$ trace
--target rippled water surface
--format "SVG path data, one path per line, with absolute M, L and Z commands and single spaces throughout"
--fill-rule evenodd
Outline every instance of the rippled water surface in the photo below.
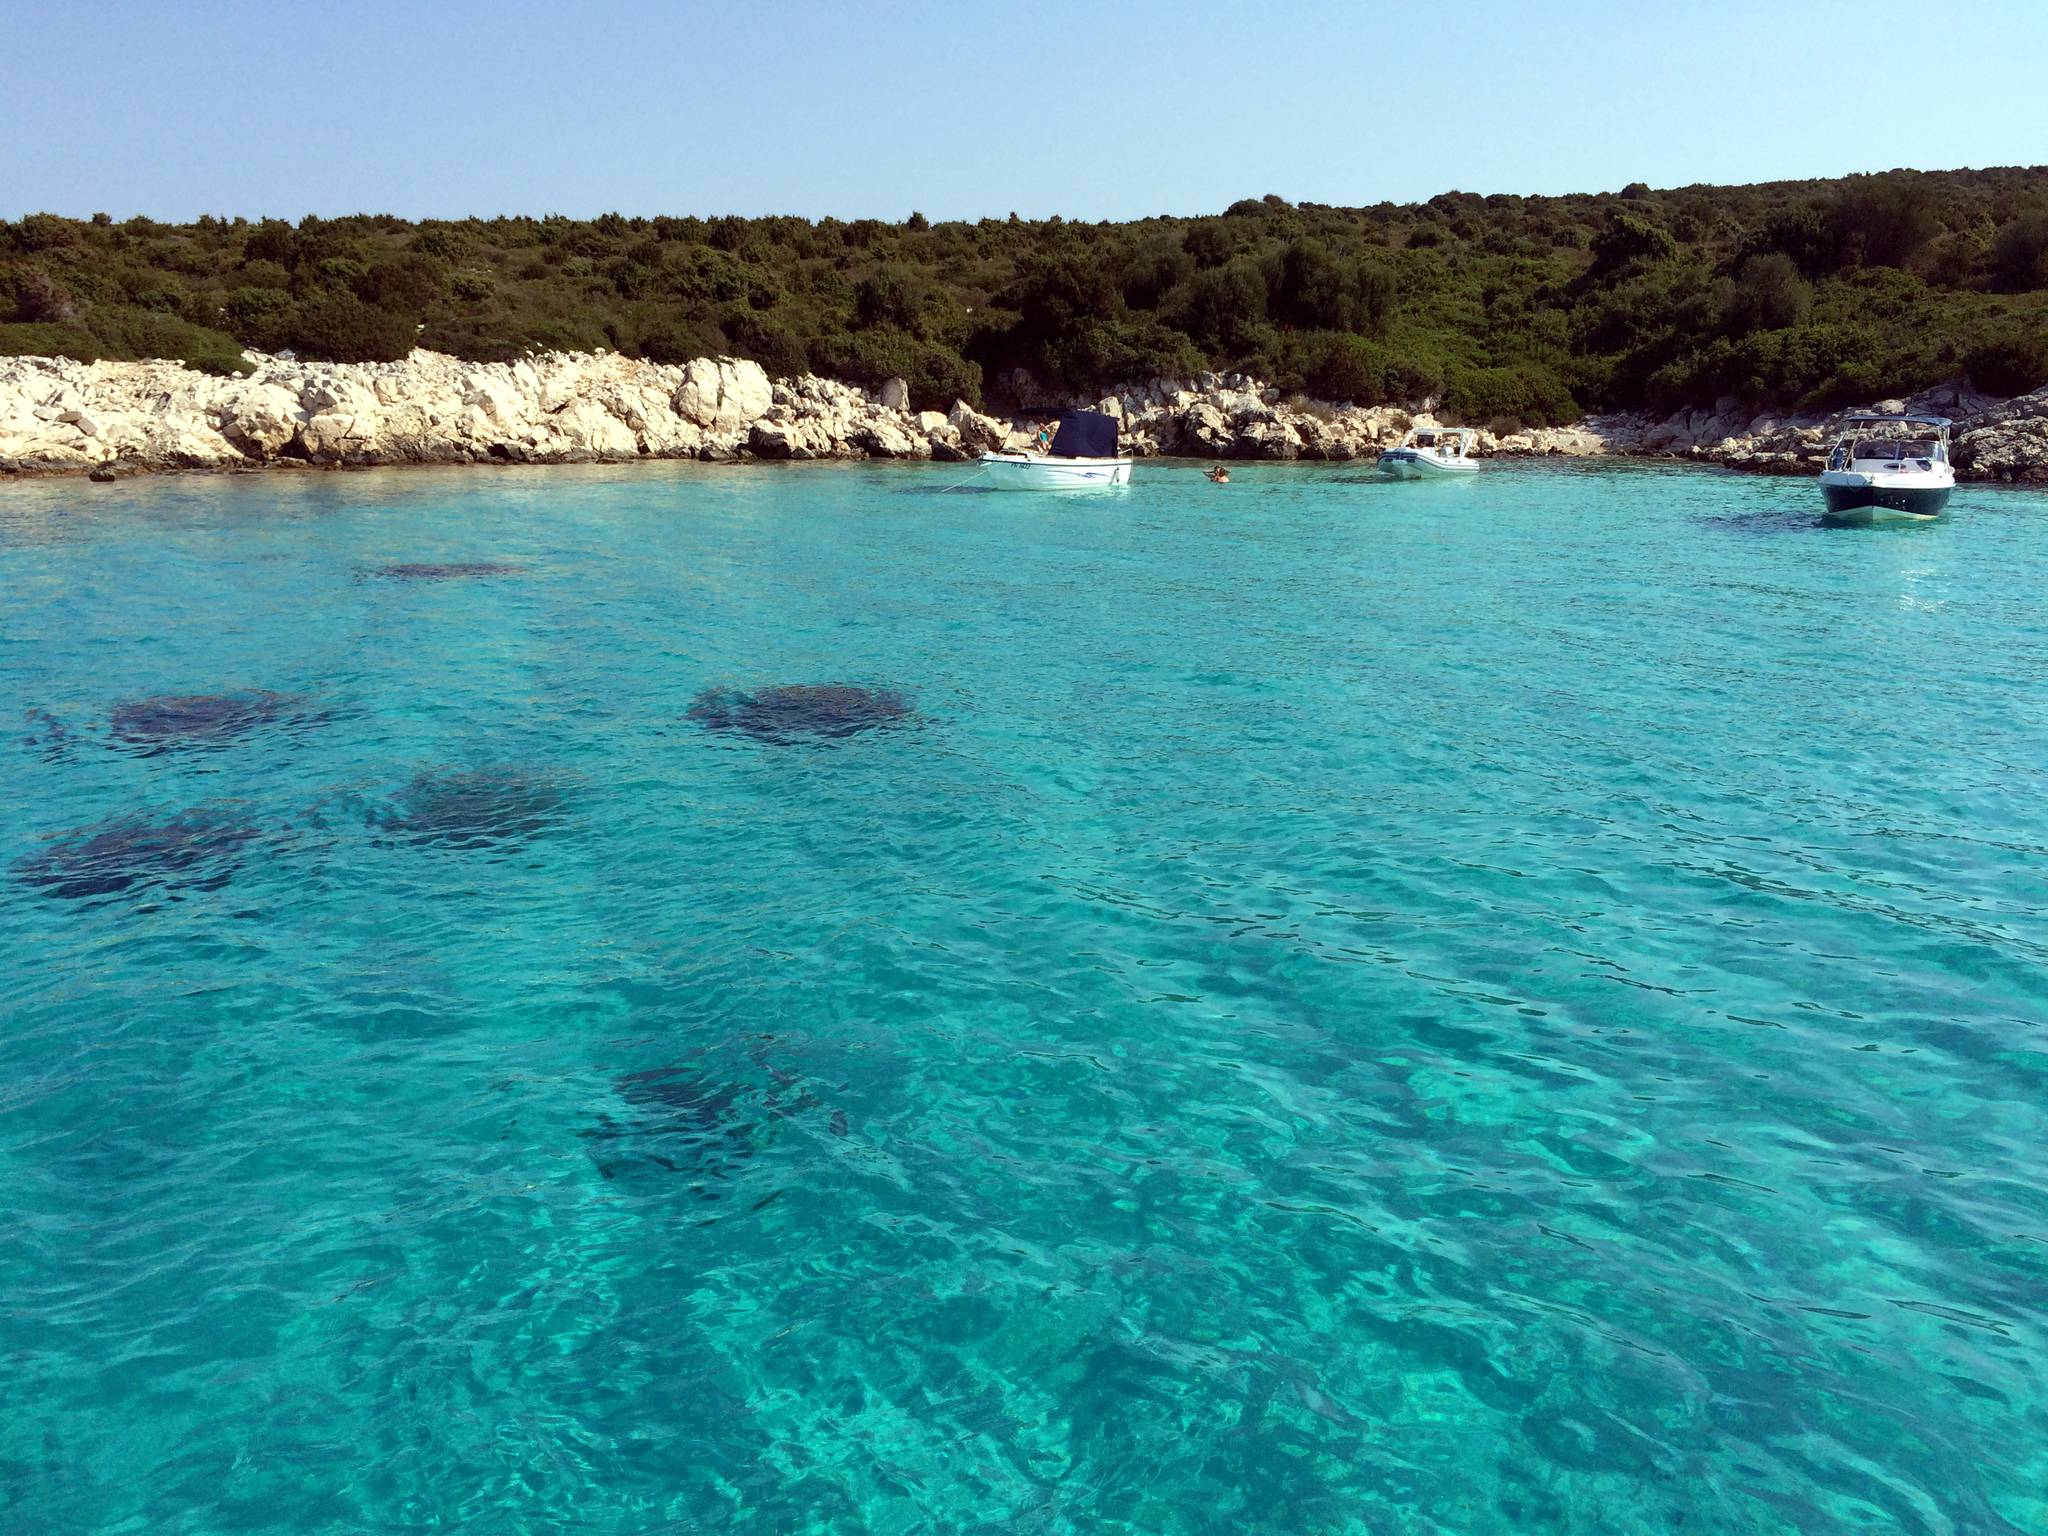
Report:
M 1250 467 L 1216 490 L 1192 466 L 1148 465 L 1129 494 L 1091 501 L 945 492 L 958 467 L 485 471 L 0 485 L 0 1373 L 0 1522 L 21 1531 L 1632 1533 L 2043 1532 L 2048 1512 L 2048 499 L 1971 489 L 1931 528 L 1822 530 L 1811 485 L 1681 470 L 1490 467 L 1470 486 L 1378 485 L 1354 472 Z

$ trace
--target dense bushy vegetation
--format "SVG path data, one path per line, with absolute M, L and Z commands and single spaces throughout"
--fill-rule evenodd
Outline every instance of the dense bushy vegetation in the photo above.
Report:
M 342 360 L 395 359 L 417 344 L 471 358 L 508 358 L 529 350 L 609 348 L 668 362 L 716 352 L 750 356 L 778 375 L 809 369 L 868 384 L 902 374 L 920 406 L 1013 395 L 1017 371 L 1058 390 L 1237 367 L 1294 392 L 1366 403 L 1434 396 L 1464 420 L 1554 422 L 1599 406 L 1668 408 L 1731 396 L 1761 405 L 1827 404 L 1909 391 L 1960 373 L 2001 394 L 2048 382 L 2048 168 L 1866 176 L 1839 181 L 1538 198 L 1444 193 L 1425 204 L 1352 209 L 1248 199 L 1213 217 L 1100 224 L 1006 220 L 954 223 L 673 217 L 527 218 L 411 223 L 387 216 L 178 224 L 31 215 L 0 230 L 1 353 L 176 357 L 213 370 L 237 369 L 242 345 Z

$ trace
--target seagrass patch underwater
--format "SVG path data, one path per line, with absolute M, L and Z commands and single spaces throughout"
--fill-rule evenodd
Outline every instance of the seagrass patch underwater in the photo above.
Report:
M 951 467 L 625 467 L 0 485 L 0 749 L 11 805 L 0 832 L 0 1511 L 22 1530 L 1147 1531 L 2037 1533 L 2048 1517 L 2048 498 L 1964 487 L 1939 525 L 1825 530 L 1811 484 L 1639 466 L 1486 466 L 1469 485 L 1377 485 L 1337 469 L 1245 465 L 1220 489 L 1189 465 L 1144 462 L 1129 492 L 1097 498 L 925 494 Z

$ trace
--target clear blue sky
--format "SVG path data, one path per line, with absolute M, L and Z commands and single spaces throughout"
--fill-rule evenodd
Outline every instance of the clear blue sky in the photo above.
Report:
M 1941 168 L 2048 162 L 2048 0 L 1972 0 L 1946 9 L 1876 0 L 1714 4 L 1656 0 L 1583 0 L 1576 4 L 1174 4 L 1153 0 L 992 8 L 961 4 L 637 4 L 619 0 L 415 0 L 12 3 L 0 49 L 0 213 L 276 214 L 718 213 L 957 218 L 1018 213 L 1095 219 L 1215 211 L 1244 195 L 1356 205 L 1449 191 L 1544 193 L 1824 176 L 1902 166 Z

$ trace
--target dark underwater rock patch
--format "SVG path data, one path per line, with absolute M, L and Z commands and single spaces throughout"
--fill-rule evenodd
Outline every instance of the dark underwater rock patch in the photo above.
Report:
M 598 1115 L 595 1125 L 581 1132 L 604 1178 L 681 1176 L 704 1198 L 718 1198 L 716 1186 L 731 1178 L 771 1135 L 774 1123 L 822 1107 L 802 1077 L 763 1058 L 759 1050 L 749 1050 L 750 1062 L 729 1062 L 730 1071 L 722 1071 L 706 1056 L 627 1073 L 613 1080 L 616 1110 Z M 831 1128 L 834 1135 L 847 1134 L 844 1111 L 835 1114 Z
M 388 810 L 371 818 L 384 831 L 426 846 L 460 849 L 517 848 L 563 820 L 570 804 L 565 788 L 552 777 L 510 767 L 491 767 L 464 771 L 420 774 L 397 796 Z
M 264 689 L 217 694 L 161 695 L 118 705 L 111 711 L 110 726 L 116 742 L 145 756 L 181 749 L 210 749 L 220 747 L 250 732 L 268 726 L 301 726 L 317 723 L 321 717 L 307 708 L 304 699 Z
M 217 808 L 196 808 L 159 819 L 135 812 L 59 837 L 17 866 L 17 877 L 56 898 L 83 899 L 149 887 L 177 890 L 215 890 L 227 884 L 238 868 L 243 850 L 260 835 L 256 828 Z
M 751 1126 L 744 1095 L 736 1085 L 702 1073 L 698 1068 L 672 1065 L 626 1074 L 614 1082 L 622 1113 L 600 1115 L 596 1125 L 584 1132 L 604 1177 L 614 1178 L 634 1165 L 692 1176 L 725 1172 L 751 1153 Z
M 752 691 L 715 687 L 696 695 L 686 717 L 710 730 L 739 733 L 764 743 L 785 744 L 803 740 L 834 740 L 903 722 L 912 716 L 912 706 L 906 695 L 891 689 L 876 689 L 840 684 L 774 686 Z
M 458 562 L 454 563 L 403 563 L 387 565 L 376 569 L 373 574 L 379 578 L 398 581 L 444 581 L 488 578 L 520 574 L 524 568 L 515 564 L 500 562 Z
M 25 710 L 25 720 L 32 728 L 31 734 L 24 737 L 24 745 L 34 748 L 40 748 L 43 759 L 49 762 L 61 761 L 67 756 L 72 739 L 70 729 L 49 710 L 38 708 Z

